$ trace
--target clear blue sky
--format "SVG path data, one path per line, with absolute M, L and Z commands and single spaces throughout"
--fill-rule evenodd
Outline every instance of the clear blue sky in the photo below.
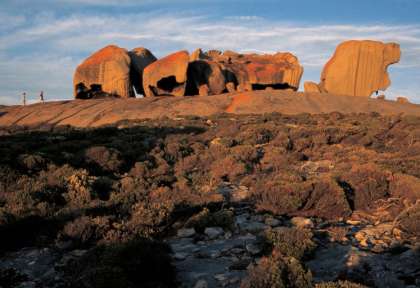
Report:
M 194 50 L 195 48 L 265 52 L 288 51 L 297 55 L 305 69 L 304 80 L 318 81 L 322 67 L 332 54 L 337 44 L 348 39 L 373 39 L 388 42 L 400 42 L 402 50 L 402 61 L 389 69 L 393 84 L 385 93 L 388 97 L 405 96 L 420 104 L 420 0 L 358 0 L 354 1 L 328 0 L 261 1 L 237 0 L 192 1 L 158 0 L 0 0 L 0 104 L 16 104 L 22 91 L 28 91 L 29 97 L 36 98 L 40 90 L 44 89 L 47 99 L 68 99 L 72 97 L 72 76 L 76 65 L 97 49 L 112 43 L 128 49 L 140 46 L 148 47 L 158 57 L 182 49 Z

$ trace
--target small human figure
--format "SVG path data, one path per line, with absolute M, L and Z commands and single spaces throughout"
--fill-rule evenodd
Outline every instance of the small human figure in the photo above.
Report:
M 44 93 L 45 92 L 41 91 L 39 96 L 40 98 L 40 102 L 43 103 L 44 103 Z
M 26 106 L 26 92 L 23 92 L 22 97 L 23 106 Z

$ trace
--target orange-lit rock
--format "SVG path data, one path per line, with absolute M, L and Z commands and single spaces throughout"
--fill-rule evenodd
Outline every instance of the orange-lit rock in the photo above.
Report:
M 387 67 L 392 64 L 399 62 L 401 53 L 399 44 L 393 43 L 389 43 L 385 44 L 381 42 L 367 40 L 361 41 L 352 40 L 341 43 L 337 48 L 334 55 L 325 66 L 322 73 L 320 87 L 321 91 L 334 94 L 369 97 L 376 91 L 381 90 L 383 91 L 389 87 L 391 83 L 387 71 Z
M 143 86 L 146 97 L 157 96 L 162 96 L 166 95 L 171 96 L 184 96 L 187 82 L 187 72 L 189 61 L 189 55 L 187 51 L 180 51 L 169 55 L 149 65 L 144 69 L 143 76 Z
M 227 83 L 234 83 L 238 91 L 263 90 L 267 88 L 280 89 L 288 89 L 297 90 L 299 86 L 300 80 L 303 73 L 303 68 L 296 57 L 290 53 L 278 53 L 271 55 L 266 54 L 262 55 L 254 54 L 241 54 L 231 51 L 226 51 L 222 54 L 217 51 L 210 51 L 206 54 L 214 61 L 220 63 L 224 72 Z
M 304 84 L 304 92 L 309 93 L 319 93 L 321 92 L 319 86 L 315 82 L 307 81 Z
M 131 81 L 135 89 L 138 94 L 144 94 L 143 83 L 143 72 L 146 67 L 150 64 L 156 61 L 157 59 L 148 49 L 141 47 L 133 49 L 128 53 L 131 58 Z
M 131 59 L 126 50 L 116 46 L 110 45 L 96 52 L 85 60 L 83 63 L 78 66 L 75 72 L 73 80 L 74 94 L 75 98 L 89 98 L 90 91 L 97 92 L 103 92 L 117 96 L 126 98 L 130 97 L 134 97 L 134 93 L 130 79 L 130 73 Z
M 400 97 L 396 97 L 398 98 L 396 99 L 398 103 L 409 103 L 409 101 L 406 97 L 398 96 Z

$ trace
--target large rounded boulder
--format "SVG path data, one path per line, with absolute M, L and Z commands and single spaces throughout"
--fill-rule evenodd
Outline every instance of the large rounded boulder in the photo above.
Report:
M 321 77 L 320 90 L 327 93 L 342 95 L 369 97 L 375 92 L 379 90 L 383 91 L 389 87 L 391 83 L 387 70 L 389 65 L 399 62 L 401 54 L 400 47 L 397 43 L 384 43 L 377 41 L 364 40 L 360 41 L 352 40 L 341 43 L 337 48 L 332 58 L 328 61 L 323 70 Z
M 189 64 L 189 53 L 186 51 L 179 51 L 150 64 L 144 69 L 143 78 L 143 86 L 146 97 L 161 96 L 184 96 L 187 82 L 187 71 Z
M 126 50 L 114 45 L 109 45 L 96 52 L 81 63 L 76 69 L 73 80 L 74 88 L 74 95 L 76 99 L 83 99 L 90 98 L 97 93 L 101 93 L 126 98 L 135 96 L 130 79 L 131 58 Z

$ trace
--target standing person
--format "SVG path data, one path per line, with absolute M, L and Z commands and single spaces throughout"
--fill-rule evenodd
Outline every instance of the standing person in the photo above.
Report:
M 26 92 L 23 92 L 22 97 L 23 106 L 26 106 Z
M 40 93 L 40 102 L 44 103 L 44 93 L 42 90 Z

